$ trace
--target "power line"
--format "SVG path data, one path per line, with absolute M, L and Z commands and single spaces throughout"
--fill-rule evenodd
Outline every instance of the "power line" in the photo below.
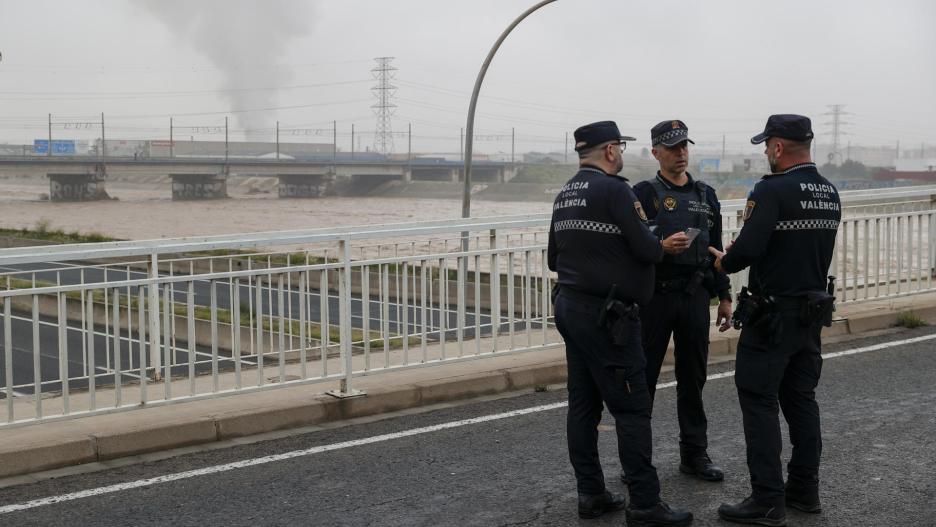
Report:
M 345 81 L 272 87 L 242 88 L 195 90 L 177 91 L 105 92 L 40 92 L 6 91 L 0 92 L 0 100 L 18 101 L 73 100 L 92 100 L 137 99 L 210 95 L 225 93 L 241 93 L 271 91 L 280 91 L 338 86 L 370 82 L 366 79 Z M 15 97 L 23 94 L 24 97 Z

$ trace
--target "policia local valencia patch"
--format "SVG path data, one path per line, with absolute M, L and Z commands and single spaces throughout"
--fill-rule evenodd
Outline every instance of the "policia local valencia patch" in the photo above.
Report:
M 649 220 L 648 219 L 643 209 L 640 201 L 639 200 L 634 202 L 634 206 L 636 210 L 638 215 L 641 219 L 641 220 L 645 222 Z
M 743 216 L 743 221 L 747 221 L 751 216 L 753 212 L 756 202 L 752 200 L 748 200 L 746 204 Z

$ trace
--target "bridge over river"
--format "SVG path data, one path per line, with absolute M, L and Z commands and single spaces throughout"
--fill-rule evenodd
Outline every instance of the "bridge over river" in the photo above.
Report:
M 102 159 L 84 156 L 54 157 L 20 156 L 0 158 L 0 173 L 15 174 L 46 174 L 50 181 L 50 199 L 54 201 L 75 201 L 107 199 L 106 185 L 109 176 L 133 177 L 148 175 L 168 175 L 172 178 L 171 192 L 174 200 L 218 199 L 227 197 L 227 178 L 231 175 L 241 175 L 279 178 L 279 196 L 283 198 L 316 197 L 333 194 L 342 184 L 355 183 L 357 187 L 372 188 L 389 181 L 463 181 L 463 162 L 432 158 L 415 158 L 406 160 L 356 159 L 343 153 L 339 156 L 323 156 L 304 159 L 284 159 L 248 157 L 200 157 L 132 158 L 122 157 Z M 517 174 L 517 164 L 508 162 L 474 161 L 471 180 L 481 183 L 487 182 L 502 183 L 509 181 Z

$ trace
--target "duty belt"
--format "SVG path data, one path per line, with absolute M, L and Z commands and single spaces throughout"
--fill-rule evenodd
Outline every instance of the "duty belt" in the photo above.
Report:
M 690 282 L 691 279 L 687 277 L 680 277 L 667 280 L 657 280 L 655 283 L 655 292 L 663 294 L 674 292 L 685 292 L 686 288 Z
M 605 299 L 601 297 L 584 293 L 576 290 L 568 286 L 563 286 L 559 285 L 559 294 L 573 300 L 590 305 L 603 306 Z
M 802 308 L 807 301 L 806 296 L 772 296 L 771 298 L 776 310 L 781 310 L 785 311 L 790 310 L 797 310 Z

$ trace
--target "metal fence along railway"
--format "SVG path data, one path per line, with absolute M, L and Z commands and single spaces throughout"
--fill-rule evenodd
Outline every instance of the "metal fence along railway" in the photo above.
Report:
M 544 349 L 563 345 L 553 325 L 549 295 L 552 280 L 545 258 L 549 215 L 452 220 L 360 228 L 277 232 L 164 240 L 0 249 L 2 364 L 0 371 L 0 428 L 305 383 L 338 382 L 337 396 L 355 395 L 354 380 L 360 376 Z M 832 273 L 839 277 L 837 296 L 843 303 L 933 290 L 936 238 L 935 188 L 918 187 L 885 191 L 841 193 L 845 206 Z M 736 235 L 743 200 L 723 202 L 726 242 Z M 733 278 L 735 291 L 746 279 L 742 275 Z

